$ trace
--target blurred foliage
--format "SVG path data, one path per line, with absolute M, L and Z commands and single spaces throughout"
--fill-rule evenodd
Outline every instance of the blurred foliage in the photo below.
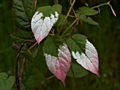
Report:
M 108 6 L 104 6 L 100 8 L 100 13 L 96 16 L 92 18 L 99 23 L 99 26 L 94 26 L 83 22 L 74 30 L 87 36 L 90 41 L 94 44 L 97 49 L 99 54 L 100 66 L 100 76 L 98 77 L 89 73 L 90 74 L 81 78 L 75 78 L 67 77 L 66 82 L 66 86 L 65 86 L 59 81 L 55 78 L 53 78 L 49 79 L 52 74 L 48 71 L 46 64 L 43 57 L 42 48 L 40 48 L 44 45 L 41 43 L 41 45 L 37 48 L 33 48 L 31 52 L 35 52 L 32 55 L 32 59 L 29 55 L 31 54 L 26 54 L 30 57 L 26 60 L 25 71 L 21 87 L 25 90 L 57 90 L 55 89 L 62 90 L 120 90 L 120 76 L 119 78 L 120 68 L 119 66 L 120 62 L 120 55 L 119 57 L 120 51 L 120 8 L 119 1 L 117 0 L 112 0 L 111 3 L 112 4 L 115 11 L 116 11 L 117 17 L 114 17 L 109 7 Z M 14 34 L 16 35 L 16 33 L 13 33 L 16 29 L 15 23 L 14 13 L 12 13 L 13 0 L 7 0 L 9 1 L 1 0 L 0 1 L 0 72 L 5 72 L 9 75 L 14 75 L 15 71 L 15 59 L 17 52 L 17 50 L 12 46 L 19 46 L 19 44 L 13 43 L 13 38 L 17 39 L 15 38 L 17 37 L 10 37 Z M 74 8 L 77 10 L 80 6 L 84 6 L 86 2 L 87 2 L 90 7 L 107 1 L 108 0 L 76 0 L 76 2 Z M 59 0 L 59 3 L 62 4 L 63 8 L 63 13 L 66 14 L 70 6 L 68 0 Z M 37 7 L 47 5 L 54 5 L 53 0 L 38 0 L 38 2 Z M 33 37 L 31 32 L 28 34 L 32 37 L 26 37 L 26 33 L 21 35 L 25 38 L 29 39 Z M 24 56 L 22 55 L 19 57 L 21 58 Z M 19 27 L 18 32 L 20 31 Z M 2 90 L 1 88 L 0 86 L 0 90 Z M 1 86 L 1 81 L 0 84 Z
M 3 90 L 11 90 L 13 86 L 15 81 L 15 77 L 13 76 L 7 77 L 9 76 L 5 73 L 0 73 L 0 89 Z

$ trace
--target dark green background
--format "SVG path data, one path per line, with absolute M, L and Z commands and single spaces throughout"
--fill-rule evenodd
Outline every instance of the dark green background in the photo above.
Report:
M 43 80 L 47 77 L 51 75 L 46 74 L 45 71 L 46 73 L 46 69 L 42 68 L 42 66 L 46 66 L 45 62 L 40 58 L 43 58 L 41 54 L 38 54 L 35 61 L 31 63 L 32 62 L 27 62 L 26 68 L 27 67 L 25 75 L 26 80 L 22 82 L 24 83 L 26 89 L 25 90 L 72 90 L 120 90 L 120 55 L 120 6 L 120 2 L 117 0 L 112 0 L 111 4 L 116 12 L 117 16 L 118 17 L 114 17 L 109 7 L 105 6 L 101 7 L 101 13 L 94 17 L 94 18 L 100 25 L 100 27 L 92 26 L 93 25 L 83 24 L 82 26 L 78 27 L 78 32 L 79 32 L 87 36 L 90 41 L 94 44 L 98 51 L 100 64 L 100 77 L 98 77 L 90 73 L 88 75 L 81 78 L 71 78 L 67 77 L 66 82 L 66 86 L 64 87 L 62 83 L 55 78 L 53 78 L 47 81 Z M 15 62 L 16 50 L 12 48 L 13 41 L 12 40 L 10 36 L 11 33 L 15 31 L 15 26 L 14 19 L 15 19 L 12 12 L 12 0 L 0 0 L 0 72 L 5 72 L 11 75 L 14 75 L 14 68 Z M 82 6 L 85 1 L 89 3 L 90 6 L 96 5 L 106 1 L 108 0 L 76 0 L 77 2 L 74 8 L 76 9 L 81 6 Z M 38 0 L 38 6 L 49 5 L 53 5 L 53 4 L 52 0 Z M 65 14 L 69 7 L 68 4 L 67 0 L 58 0 L 61 2 L 59 3 L 63 5 L 63 11 Z M 43 75 L 42 71 L 43 73 L 44 71 L 45 74 Z

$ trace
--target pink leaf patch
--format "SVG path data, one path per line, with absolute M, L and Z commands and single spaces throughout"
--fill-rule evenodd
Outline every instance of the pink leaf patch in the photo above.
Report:
M 76 59 L 78 63 L 86 69 L 93 73 L 97 75 L 99 75 L 98 71 L 99 67 L 98 69 L 99 66 L 98 55 L 96 50 L 94 46 L 87 40 L 86 39 L 85 53 L 81 53 L 81 54 L 78 52 L 76 52 L 72 51 L 72 55 L 74 59 Z
M 64 44 L 64 45 L 59 47 L 58 52 L 58 57 L 53 56 L 49 54 L 45 53 L 45 57 L 46 59 L 47 65 L 50 71 L 60 80 L 64 83 L 64 81 L 66 77 L 66 75 L 69 70 L 71 63 L 71 55 L 69 50 L 66 44 Z
M 38 43 L 38 44 L 46 37 L 47 37 L 51 29 L 58 19 L 59 15 L 56 11 L 54 16 L 53 14 L 49 15 L 51 16 L 49 17 L 42 18 L 44 17 L 43 13 L 36 12 L 33 17 L 31 23 L 32 32 L 33 32 L 35 38 Z

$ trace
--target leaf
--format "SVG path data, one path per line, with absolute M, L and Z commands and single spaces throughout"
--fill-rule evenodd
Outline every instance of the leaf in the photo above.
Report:
M 89 17 L 84 16 L 86 15 L 81 15 L 79 16 L 80 20 L 81 20 L 89 24 L 94 25 L 100 25 L 98 23 L 91 18 Z
M 5 73 L 4 72 L 0 73 L 0 79 L 5 79 L 9 76 Z
M 56 26 L 58 26 L 63 23 L 64 18 L 65 20 L 65 15 L 61 14 L 59 17 L 58 22 L 57 20 Z
M 32 31 L 36 40 L 38 43 L 39 44 L 46 36 L 47 38 L 47 36 L 49 33 L 54 24 L 56 23 L 59 17 L 59 13 L 60 13 L 62 8 L 61 5 L 58 4 L 51 7 L 52 6 L 46 6 L 40 7 L 34 15 L 32 19 L 31 24 Z
M 13 8 L 16 18 L 16 22 L 18 26 L 19 27 L 26 30 L 29 29 L 30 29 L 30 22 L 33 15 L 35 9 L 34 6 L 34 0 L 14 0 Z
M 52 8 L 53 10 L 54 11 L 58 11 L 56 12 L 61 13 L 62 9 L 62 6 L 60 4 L 56 4 L 55 5 L 54 4 Z
M 46 37 L 47 37 L 50 31 L 53 26 L 57 21 L 59 16 L 58 12 L 54 11 L 56 12 L 52 13 L 48 14 L 51 16 L 50 17 L 46 16 L 48 17 L 44 17 L 45 12 L 43 15 L 43 12 L 41 11 L 40 10 L 43 10 L 46 12 L 50 12 L 49 11 L 51 12 L 50 9 L 51 11 L 51 7 L 49 6 L 44 6 L 46 7 L 42 7 L 42 9 L 41 9 L 38 11 L 35 13 L 32 19 L 31 24 L 32 31 L 36 40 L 38 43 L 38 44 Z
M 51 72 L 52 73 L 60 80 L 64 83 L 64 81 L 66 77 L 66 75 L 69 70 L 71 62 L 71 55 L 68 48 L 66 44 L 64 43 L 61 45 L 60 43 L 58 47 L 57 43 L 58 44 L 54 39 L 55 38 L 49 38 L 45 41 L 43 51 L 44 49 L 44 54 L 46 61 L 48 67 Z M 50 44 L 51 46 L 51 47 L 49 46 Z
M 5 73 L 0 73 L 0 90 L 11 90 L 13 86 L 15 81 L 15 77 L 13 76 L 7 77 L 9 76 Z
M 71 67 L 71 70 L 68 72 L 67 76 L 79 78 L 84 76 L 88 75 L 88 71 L 87 71 L 77 64 L 75 63 L 73 63 Z
M 11 35 L 11 37 L 14 41 L 20 43 L 18 42 L 23 42 L 25 40 L 30 40 L 34 38 L 33 33 L 30 31 L 21 30 L 17 30 L 16 32 L 11 33 L 10 37 Z
M 81 15 L 88 15 L 86 16 L 94 15 L 98 14 L 98 11 L 94 9 L 87 7 L 83 7 L 79 8 L 80 9 L 76 12 L 79 13 Z
M 12 88 L 14 84 L 15 80 L 15 77 L 14 76 L 10 76 L 7 80 L 7 84 L 6 88 Z
M 27 78 L 25 84 L 26 87 L 30 88 L 34 88 L 39 87 L 40 83 L 42 83 L 43 80 L 44 82 L 45 78 L 43 74 L 39 72 L 34 70 L 32 70 L 32 73 L 29 74 L 28 77 L 25 78 Z M 34 71 L 34 74 L 33 72 Z
M 25 70 L 24 79 L 23 77 L 24 81 L 25 82 L 23 82 L 26 88 L 29 89 L 27 88 L 36 89 L 36 87 L 39 87 L 42 83 L 43 85 L 43 83 L 46 79 L 46 73 L 48 69 L 47 69 L 45 61 L 43 52 L 43 48 L 41 47 L 43 47 L 42 43 L 40 43 L 42 44 L 37 47 L 33 47 L 35 48 L 31 49 L 32 51 L 31 52 L 35 53 L 33 52 L 34 50 L 33 49 L 39 49 L 36 51 L 38 51 L 34 57 L 33 56 L 29 56 L 27 57 L 28 61 L 26 65 L 25 66 Z
M 83 67 L 93 73 L 97 75 L 99 74 L 98 71 L 99 67 L 98 69 L 99 64 L 97 51 L 96 50 L 94 46 L 87 40 L 85 36 L 77 34 L 77 35 L 72 36 L 72 38 L 70 38 L 67 40 L 67 44 L 70 49 L 72 53 L 73 58 L 76 59 L 77 64 L 78 63 Z
M 42 17 L 50 17 L 52 13 L 53 14 L 56 12 L 60 14 L 62 10 L 62 6 L 60 4 L 56 4 L 52 6 L 43 6 L 38 8 L 37 10 L 38 12 L 43 14 L 44 16 Z
M 37 0 L 22 0 L 24 9 L 26 14 L 26 15 L 31 22 L 31 19 L 33 15 L 36 8 L 37 7 L 35 7 L 37 3 L 36 4 Z

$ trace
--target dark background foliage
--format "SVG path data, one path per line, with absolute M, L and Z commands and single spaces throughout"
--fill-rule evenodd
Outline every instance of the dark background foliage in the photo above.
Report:
M 76 90 L 120 90 L 120 65 L 119 67 L 120 61 L 120 55 L 119 57 L 120 51 L 120 7 L 119 3 L 120 3 L 118 0 L 111 0 L 111 3 L 117 15 L 118 16 L 114 17 L 109 7 L 105 6 L 101 7 L 101 13 L 94 17 L 94 19 L 101 25 L 98 27 L 94 26 L 84 23 L 77 27 L 79 33 L 81 33 L 87 36 L 90 41 L 92 42 L 97 49 L 99 54 L 100 68 L 100 76 L 98 77 L 90 73 L 86 76 L 79 78 L 73 78 L 67 77 L 66 82 L 66 86 L 64 87 L 63 85 L 60 81 L 55 78 L 48 80 L 46 79 L 52 74 L 44 67 L 47 67 L 45 63 L 44 58 L 42 55 L 41 46 L 39 46 L 40 51 L 33 60 L 31 60 L 27 61 L 24 78 L 26 78 L 22 81 L 23 85 L 22 87 L 26 88 L 25 90 Z M 9 75 L 14 75 L 15 71 L 14 66 L 15 68 L 15 57 L 17 52 L 16 51 L 12 46 L 13 46 L 13 41 L 11 38 L 11 33 L 15 31 L 16 30 L 14 16 L 12 10 L 13 1 L 11 0 L 0 0 L 0 72 L 5 72 Z M 83 6 L 86 1 L 90 6 L 92 6 L 97 5 L 103 2 L 105 2 L 108 0 L 76 0 L 77 2 L 74 7 L 76 9 L 81 6 Z M 38 0 L 38 6 L 50 5 L 54 5 L 53 0 Z M 60 4 L 64 5 L 63 6 L 63 13 L 66 14 L 66 13 L 69 8 L 68 0 L 59 0 Z M 34 52 L 37 52 L 35 48 Z

